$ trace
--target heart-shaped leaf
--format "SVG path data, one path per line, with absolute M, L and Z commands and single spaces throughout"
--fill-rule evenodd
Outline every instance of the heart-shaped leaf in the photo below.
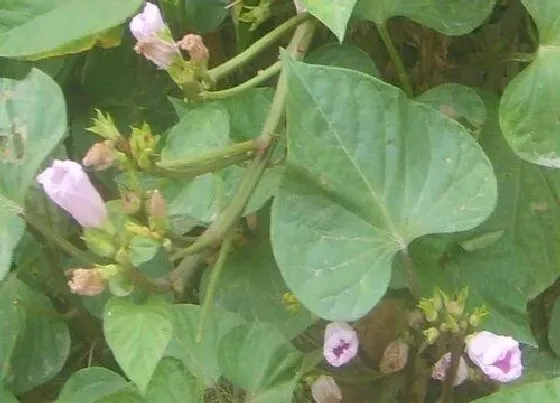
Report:
M 343 41 L 348 23 L 357 0 L 299 0 L 302 6 L 306 8 L 308 12 L 315 16 L 333 32 L 341 42 Z
M 19 0 L 9 5 L 9 12 L 0 13 L 0 56 L 36 59 L 67 53 L 75 53 L 89 49 L 98 42 L 103 43 L 110 38 L 104 38 L 105 31 L 122 23 L 137 11 L 142 4 L 142 0 L 123 0 L 116 2 L 112 0 L 43 0 L 39 2 L 34 0 Z M 118 34 L 116 41 L 120 38 Z
M 162 299 L 154 298 L 142 305 L 135 304 L 126 298 L 112 298 L 106 305 L 104 328 L 107 342 L 114 354 L 117 361 L 127 376 L 137 384 L 140 390 L 144 391 L 172 336 L 172 326 L 167 311 L 167 305 Z
M 101 399 L 128 388 L 130 384 L 118 374 L 105 368 L 97 367 L 91 367 L 74 372 L 64 385 L 55 403 L 96 403 Z
M 560 377 L 552 380 L 531 383 L 516 387 L 506 388 L 487 397 L 475 400 L 474 403 L 515 403 L 538 402 L 549 403 L 560 401 Z
M 402 91 L 381 81 L 361 73 L 340 69 L 287 61 L 285 67 L 288 85 L 287 111 L 288 127 L 288 146 L 287 171 L 273 204 L 271 236 L 275 256 L 287 284 L 306 307 L 319 316 L 331 320 L 354 320 L 366 314 L 385 293 L 391 276 L 391 262 L 398 251 L 406 249 L 409 242 L 425 234 L 462 231 L 475 227 L 488 217 L 495 205 L 497 196 L 496 181 L 490 162 L 465 128 L 430 107 L 408 100 Z
M 473 0 L 469 1 L 459 0 L 359 0 L 354 11 L 357 17 L 369 20 L 379 25 L 384 25 L 389 18 L 397 16 L 403 16 L 428 27 L 448 35 L 462 35 L 470 32 L 480 25 L 488 16 L 494 7 L 496 0 Z
M 166 357 L 160 361 L 149 384 L 146 394 L 146 400 L 150 403 L 158 403 L 162 402 L 169 403 L 181 403 L 186 402 L 201 403 L 203 395 L 203 386 L 199 380 L 186 370 L 184 366 L 180 361 L 173 358 Z
M 66 111 L 63 95 L 57 84 L 48 76 L 39 70 L 34 69 L 22 80 L 0 79 L 0 243 L 0 281 L 11 266 L 12 251 L 23 234 L 25 224 L 16 214 L 21 213 L 27 190 L 43 160 L 63 138 L 66 130 Z
M 557 106 L 560 102 L 560 82 L 557 77 L 558 67 L 560 63 L 560 26 L 557 22 L 557 16 L 560 12 L 560 3 L 554 0 L 522 0 L 523 3 L 533 18 L 538 28 L 540 44 L 535 55 L 535 58 L 527 68 L 511 81 L 505 90 L 501 100 L 500 111 L 500 123 L 503 134 L 512 149 L 522 158 L 530 162 L 541 165 L 560 168 L 560 127 L 559 114 Z

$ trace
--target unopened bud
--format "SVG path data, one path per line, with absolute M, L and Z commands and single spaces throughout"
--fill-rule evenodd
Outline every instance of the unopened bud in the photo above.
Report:
M 381 371 L 386 374 L 396 372 L 402 370 L 405 366 L 407 362 L 409 350 L 409 345 L 401 341 L 393 341 L 387 346 L 385 350 L 379 366 Z
M 432 371 L 432 378 L 437 380 L 444 381 L 447 375 L 447 371 L 448 371 L 451 365 L 451 360 L 452 358 L 451 353 L 448 352 L 441 357 L 434 365 Z M 461 384 L 468 378 L 468 367 L 463 357 L 459 357 L 459 363 L 453 384 L 455 387 Z
M 411 327 L 415 327 L 420 325 L 423 321 L 423 317 L 422 313 L 418 310 L 414 310 L 414 311 L 409 312 L 407 317 L 408 321 L 408 325 Z
M 158 230 L 165 230 L 166 214 L 166 204 L 165 200 L 162 195 L 158 190 L 154 190 L 151 194 L 148 209 L 148 216 L 150 228 L 155 231 Z
M 141 200 L 135 192 L 127 192 L 122 195 L 122 208 L 124 213 L 128 214 L 132 214 L 136 213 L 140 210 L 141 204 Z
M 93 296 L 98 295 L 104 291 L 106 287 L 106 280 L 98 268 L 88 269 L 77 268 L 79 269 L 74 269 L 67 272 L 70 278 L 68 285 L 72 293 L 84 296 Z
M 434 344 L 437 340 L 439 336 L 439 332 L 437 328 L 433 327 L 429 327 L 431 328 L 425 329 L 423 333 L 426 338 L 426 342 L 429 344 Z
M 339 403 L 342 399 L 342 393 L 336 382 L 333 378 L 329 376 L 322 375 L 314 381 L 311 387 L 312 392 L 312 396 L 315 402 L 320 403 Z
M 116 157 L 115 152 L 113 148 L 107 140 L 103 142 L 97 143 L 90 147 L 87 153 L 82 160 L 82 165 L 89 167 L 93 167 L 97 171 L 102 171 L 106 169 L 111 166 L 114 162 Z
M 100 110 L 96 109 L 97 118 L 93 118 L 93 126 L 86 129 L 91 132 L 97 134 L 105 139 L 110 141 L 117 142 L 121 137 L 120 133 L 112 119 L 108 114 L 104 115 Z
M 178 43 L 179 47 L 189 53 L 191 61 L 192 61 L 198 64 L 203 64 L 207 62 L 209 58 L 209 50 L 205 45 L 201 36 L 194 34 L 186 34 Z

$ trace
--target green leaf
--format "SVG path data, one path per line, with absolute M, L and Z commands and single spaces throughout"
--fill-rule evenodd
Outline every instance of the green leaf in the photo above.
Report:
M 478 145 L 464 128 L 432 108 L 411 101 L 397 88 L 361 73 L 346 70 L 288 61 L 285 67 L 288 83 L 287 113 L 288 125 L 288 168 L 273 203 L 271 237 L 275 256 L 287 284 L 307 308 L 317 315 L 330 320 L 354 320 L 367 313 L 384 294 L 389 283 L 393 257 L 413 240 L 425 234 L 462 231 L 475 227 L 489 216 L 496 203 L 496 181 L 490 163 Z
M 13 395 L 10 391 L 6 389 L 4 385 L 0 384 L 0 401 L 4 403 L 19 403 L 19 402 Z
M 180 361 L 172 358 L 164 358 L 159 363 L 149 384 L 146 394 L 147 401 L 151 403 L 158 403 L 162 402 L 169 403 L 184 403 L 182 402 L 197 403 L 202 402 L 203 392 L 203 386 L 192 374 L 188 372 Z
M 549 379 L 560 378 L 560 359 L 549 352 L 543 351 L 533 348 L 526 348 L 522 350 L 523 377 L 518 382 L 528 383 L 529 382 L 541 381 Z
M 224 269 L 218 281 L 214 304 L 222 309 L 238 313 L 249 322 L 259 322 L 272 324 L 282 332 L 286 338 L 291 339 L 301 333 L 317 319 L 301 306 L 295 306 L 293 311 L 284 303 L 283 296 L 289 291 L 282 277 L 274 259 L 269 241 L 266 236 L 259 233 L 243 247 L 235 250 L 229 255 Z M 263 224 L 258 222 L 259 227 Z
M 161 162 L 167 162 L 196 157 L 205 152 L 212 151 L 216 151 L 230 144 L 229 135 L 230 130 L 229 123 L 229 116 L 227 111 L 217 105 L 211 105 L 205 104 L 185 113 L 177 125 L 172 128 L 167 135 L 166 143 L 161 153 Z
M 130 240 L 129 250 L 131 262 L 136 266 L 139 266 L 151 260 L 156 254 L 161 247 L 161 243 L 151 238 L 146 237 L 138 235 Z
M 500 123 L 504 137 L 517 155 L 526 160 L 536 164 L 558 168 L 560 167 L 560 143 L 558 139 L 560 131 L 560 123 L 558 119 L 558 111 L 556 107 L 560 101 L 560 83 L 557 79 L 558 66 L 560 62 L 560 30 L 556 18 L 560 10 L 560 3 L 553 0 L 524 0 L 522 1 L 538 27 L 540 44 L 535 54 L 535 58 L 528 67 L 512 80 L 504 91 L 500 105 Z
M 63 95 L 57 84 L 48 76 L 39 70 L 34 69 L 22 80 L 0 79 L 0 173 L 0 243 L 0 280 L 4 277 L 10 266 L 12 257 L 12 251 L 23 234 L 24 224 L 22 220 L 14 215 L 22 212 L 27 190 L 44 159 L 62 139 L 66 130 L 66 113 Z
M 235 314 L 215 309 L 205 322 L 202 341 L 198 344 L 195 340 L 200 320 L 200 306 L 194 305 L 174 305 L 169 308 L 171 320 L 173 324 L 173 336 L 165 355 L 177 358 L 182 361 L 185 366 L 195 377 L 203 382 L 205 386 L 210 387 L 218 381 L 221 375 L 217 355 L 218 345 L 223 336 L 233 327 L 243 322 L 242 318 Z
M 300 0 L 300 3 L 306 8 L 308 12 L 316 17 L 336 35 L 340 42 L 343 41 L 351 15 L 357 0 Z
M 475 90 L 460 84 L 450 83 L 445 83 L 437 86 L 421 94 L 416 100 L 433 107 L 449 117 L 454 119 L 473 128 L 477 134 L 485 122 L 487 114 L 486 106 L 481 98 Z
M 184 19 L 184 23 L 187 27 L 189 32 L 205 33 L 216 30 L 229 13 L 228 8 L 230 4 L 229 0 L 177 0 L 184 3 L 184 15 L 182 16 Z
M 550 403 L 557 402 L 560 398 L 560 377 L 554 380 L 537 382 L 523 385 L 516 387 L 511 387 L 495 393 L 485 398 L 475 400 L 474 402 L 481 403 L 518 403 L 535 402 Z
M 202 175 L 187 183 L 173 183 L 169 184 L 180 190 L 172 199 L 167 208 L 167 212 L 171 221 L 181 223 L 189 219 L 206 224 L 215 220 L 218 215 L 231 199 L 246 170 L 238 166 L 230 166 L 216 173 Z M 245 210 L 245 215 L 258 210 L 274 195 L 279 185 L 284 170 L 282 166 L 267 168 L 249 201 Z M 179 226 L 178 230 L 185 230 Z
M 15 349 L 18 338 L 24 330 L 26 319 L 26 311 L 15 301 L 18 301 L 18 287 L 21 283 L 14 277 L 10 277 L 0 284 L 0 333 L 2 336 L 0 339 L 0 385 L 10 375 L 11 359 Z
M 114 354 L 117 361 L 127 376 L 138 385 L 139 389 L 144 392 L 158 363 L 162 357 L 173 333 L 171 322 L 168 316 L 168 306 L 161 298 L 153 298 L 144 304 L 138 305 L 125 298 L 112 298 L 106 305 L 104 328 L 107 342 Z
M 70 351 L 70 335 L 67 323 L 58 316 L 49 298 L 28 287 L 19 280 L 11 285 L 17 289 L 17 301 L 19 308 L 26 311 L 26 319 L 21 336 L 19 336 L 17 346 L 12 356 L 11 369 L 13 373 L 13 378 L 10 385 L 15 394 L 23 394 L 50 380 L 59 373 L 65 363 Z
M 309 54 L 305 59 L 306 63 L 324 65 L 349 69 L 359 71 L 379 78 L 380 74 L 374 62 L 367 53 L 356 46 L 351 44 L 346 44 L 330 43 L 320 47 Z
M 555 352 L 556 355 L 560 355 L 560 304 L 557 299 L 553 307 L 550 320 L 548 332 L 548 338 L 550 345 L 551 349 Z
M 104 368 L 96 367 L 91 367 L 74 372 L 64 385 L 55 403 L 96 403 L 103 398 L 114 394 L 125 389 L 129 388 L 129 383 L 116 373 Z
M 472 0 L 468 1 L 460 0 L 358 0 L 355 9 L 355 17 L 369 20 L 379 25 L 385 24 L 390 17 L 403 16 L 428 27 L 447 35 L 462 35 L 470 32 L 480 25 L 488 17 L 496 2 L 495 0 Z
M 142 4 L 142 0 L 124 0 L 117 2 L 110 0 L 43 0 L 39 2 L 32 0 L 20 0 L 9 5 L 9 12 L 1 12 L 0 23 L 0 56 L 13 57 L 24 57 L 32 60 L 59 54 L 80 52 L 89 49 L 98 42 L 108 40 L 103 36 L 107 30 L 125 22 L 127 18 L 135 13 Z
M 277 329 L 270 325 L 256 322 L 241 325 L 234 328 L 225 335 L 219 346 L 219 364 L 224 376 L 236 386 L 245 390 L 248 395 L 250 401 L 264 401 L 261 395 L 266 395 L 270 402 L 284 402 L 291 401 L 295 384 L 294 380 L 302 363 L 302 354 L 293 347 Z M 282 393 L 275 393 L 271 396 L 268 390 L 288 383 L 292 388 L 282 387 Z

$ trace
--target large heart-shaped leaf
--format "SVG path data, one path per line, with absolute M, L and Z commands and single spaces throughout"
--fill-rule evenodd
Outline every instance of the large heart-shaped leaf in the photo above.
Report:
M 123 0 L 116 2 L 112 0 L 19 0 L 1 8 L 10 8 L 0 12 L 0 56 L 13 57 L 24 57 L 30 59 L 37 59 L 54 55 L 79 52 L 89 49 L 98 42 L 103 42 L 103 34 L 109 29 L 123 23 L 127 18 L 135 13 L 142 4 L 142 0 Z
M 149 384 L 146 394 L 146 400 L 150 403 L 158 403 L 162 402 L 169 403 L 181 403 L 186 402 L 198 403 L 202 401 L 203 391 L 203 387 L 202 383 L 186 370 L 182 362 L 173 358 L 166 357 L 160 361 Z
M 518 403 L 535 402 L 550 403 L 560 401 L 560 378 L 552 380 L 531 383 L 517 387 L 506 388 L 487 397 L 475 400 L 474 403 Z
M 286 282 L 296 295 L 313 313 L 330 320 L 354 320 L 367 313 L 385 293 L 390 279 L 392 258 L 414 239 L 425 234 L 461 231 L 473 228 L 489 216 L 495 206 L 497 194 L 496 181 L 489 161 L 465 128 L 431 108 L 408 100 L 399 89 L 369 76 L 346 70 L 287 61 L 285 68 L 288 84 L 287 114 L 288 122 L 288 168 L 273 205 L 271 234 L 275 256 Z
M 172 336 L 172 326 L 168 316 L 166 303 L 161 299 L 155 298 L 142 305 L 138 305 L 127 299 L 113 298 L 107 304 L 105 314 L 104 330 L 107 341 L 119 364 L 128 377 L 136 383 L 141 391 L 144 391 Z
M 510 83 L 505 90 L 501 100 L 500 111 L 500 124 L 504 136 L 514 152 L 527 161 L 545 166 L 560 167 L 560 125 L 559 114 L 557 106 L 560 102 L 560 82 L 557 77 L 558 67 L 560 63 L 560 26 L 557 21 L 557 17 L 560 12 L 560 3 L 554 0 L 522 0 L 523 3 L 533 18 L 538 28 L 540 44 L 535 55 L 534 61 Z
M 0 243 L 0 279 L 2 279 L 11 265 L 12 251 L 23 234 L 24 223 L 16 214 L 22 212 L 26 192 L 43 160 L 61 140 L 66 130 L 66 113 L 63 95 L 57 84 L 48 76 L 39 70 L 34 69 L 22 80 L 0 79 Z
M 97 367 L 91 367 L 74 372 L 64 385 L 55 403 L 96 403 L 101 399 L 128 388 L 129 383 L 118 374 L 105 368 Z
M 299 0 L 300 4 L 306 8 L 308 12 L 315 16 L 333 32 L 341 42 L 344 38 L 348 23 L 357 0 Z
M 490 13 L 495 4 L 495 0 L 473 0 L 469 1 L 459 0 L 359 0 L 355 9 L 355 16 L 366 19 L 380 25 L 384 24 L 390 17 L 403 16 L 447 35 L 462 35 L 470 32 L 480 25 Z

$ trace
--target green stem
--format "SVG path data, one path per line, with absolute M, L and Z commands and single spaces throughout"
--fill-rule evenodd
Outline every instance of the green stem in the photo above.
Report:
M 133 267 L 129 267 L 125 270 L 125 274 L 130 281 L 136 286 L 151 294 L 164 294 L 171 291 L 171 284 L 169 281 L 161 280 L 155 280 L 141 273 L 137 268 Z
M 396 68 L 402 85 L 409 98 L 414 98 L 414 93 L 413 88 L 409 77 L 403 62 L 394 44 L 391 39 L 385 24 L 378 24 L 378 30 L 379 34 L 387 49 L 390 57 Z
M 216 262 L 212 269 L 205 297 L 202 305 L 202 309 L 195 340 L 197 343 L 201 343 L 205 324 L 213 304 L 214 297 L 220 276 L 231 248 L 233 237 L 233 230 L 225 237 L 220 249 L 218 257 Z
M 220 150 L 203 154 L 205 155 L 177 159 L 168 161 L 161 161 L 156 163 L 156 167 L 166 170 L 172 171 L 176 173 L 181 173 L 183 178 L 186 174 L 190 176 L 197 176 L 206 173 L 217 171 L 227 166 L 247 160 L 258 150 L 261 140 L 249 140 L 249 141 L 231 145 Z
M 28 212 L 24 212 L 22 216 L 26 222 L 38 231 L 47 239 L 54 243 L 62 250 L 83 263 L 88 267 L 95 266 L 97 261 L 87 252 L 79 249 L 60 235 L 60 234 L 41 222 L 41 220 Z
M 174 254 L 171 259 L 175 260 L 185 256 L 192 255 L 217 244 L 231 229 L 243 213 L 246 205 L 266 168 L 271 157 L 276 144 L 277 136 L 273 136 L 281 122 L 284 114 L 287 86 L 285 74 L 281 72 L 275 94 L 260 136 L 270 136 L 270 141 L 265 153 L 259 153 L 247 168 L 244 176 L 231 201 L 218 217 L 194 244 Z M 288 53 L 297 59 L 302 57 L 309 45 L 315 29 L 315 22 L 307 21 L 298 27 L 288 47 Z
M 409 254 L 408 250 L 405 246 L 405 248 L 401 250 L 402 255 L 403 259 L 403 263 L 406 271 L 408 284 L 410 293 L 417 299 L 419 299 L 421 294 L 420 293 L 420 289 L 418 284 L 416 280 L 415 269 L 413 261 Z
M 460 363 L 461 355 L 464 348 L 464 335 L 461 333 L 451 335 L 451 361 L 444 380 L 442 391 L 440 399 L 440 403 L 452 403 L 453 399 L 453 392 L 454 384 L 457 373 Z
M 254 58 L 260 53 L 276 42 L 287 33 L 305 21 L 311 18 L 310 14 L 304 13 L 295 16 L 285 22 L 255 42 L 244 51 L 228 61 L 221 64 L 208 72 L 210 79 L 215 82 L 246 64 Z
M 282 66 L 282 62 L 278 61 L 266 69 L 258 72 L 256 76 L 237 86 L 227 89 L 219 91 L 207 91 L 201 93 L 201 99 L 206 100 L 219 100 L 237 95 L 249 89 L 257 86 L 273 77 L 281 71 Z

